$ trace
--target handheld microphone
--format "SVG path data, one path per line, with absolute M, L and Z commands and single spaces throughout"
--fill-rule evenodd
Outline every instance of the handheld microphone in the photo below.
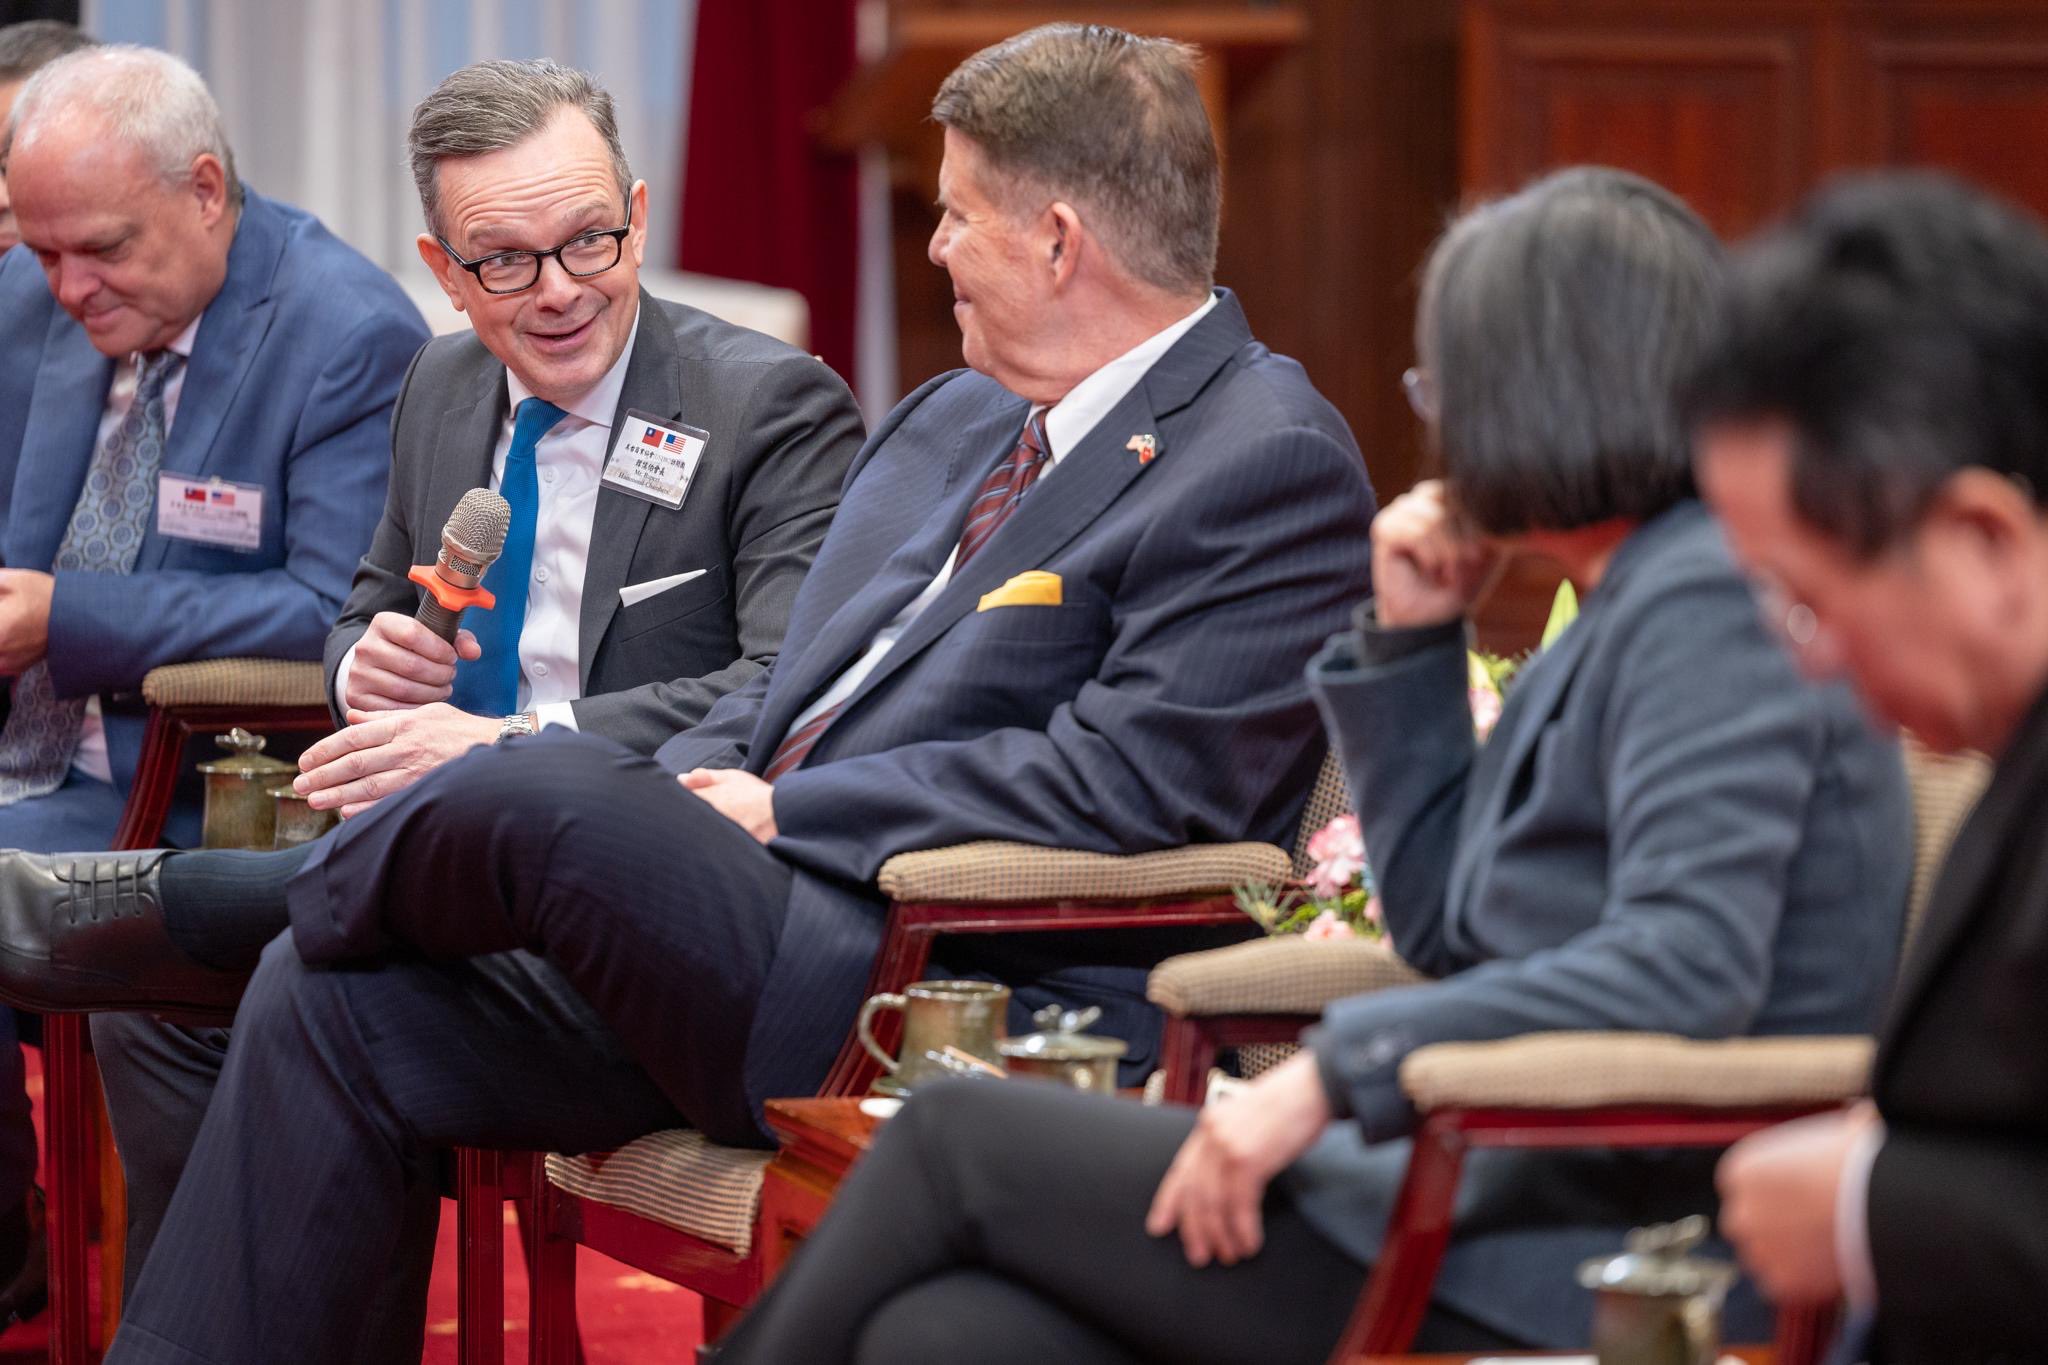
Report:
M 424 589 L 415 619 L 442 638 L 453 644 L 463 610 L 473 605 L 489 609 L 495 604 L 494 594 L 481 587 L 481 578 L 502 552 L 510 521 L 510 506 L 500 494 L 485 488 L 474 488 L 462 496 L 443 529 L 440 554 L 432 565 L 414 565 L 407 576 Z

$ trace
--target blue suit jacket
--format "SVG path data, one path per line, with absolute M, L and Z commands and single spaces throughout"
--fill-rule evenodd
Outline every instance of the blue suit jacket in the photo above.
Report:
M 1332 1005 L 1310 1040 L 1331 1090 L 1352 1117 L 1291 1170 L 1305 1216 L 1364 1262 L 1376 1256 L 1406 1156 L 1414 1114 L 1398 1086 L 1401 1060 L 1420 1045 L 1558 1030 L 1639 1030 L 1697 1037 L 1868 1032 L 1881 1014 L 1897 957 L 1913 850 L 1909 798 L 1896 740 L 1871 731 L 1847 689 L 1809 687 L 1767 631 L 1714 523 L 1698 502 L 1685 502 L 1643 525 L 1619 548 L 1574 625 L 1515 679 L 1492 737 L 1474 752 L 1462 628 L 1345 634 L 1315 661 L 1311 674 L 1350 777 L 1393 945 L 1438 984 L 1368 994 Z M 1460 1189 L 1456 1229 L 1435 1292 L 1449 1306 L 1537 1346 L 1585 1345 L 1591 1301 L 1572 1276 L 1581 1259 L 1617 1253 L 1628 1227 L 1713 1209 L 1712 1153 L 1520 1152 L 1473 1152 Z M 1768 1329 L 1752 1294 L 1730 1303 L 1731 1341 Z
M 118 786 L 132 782 L 145 716 L 134 694 L 151 667 L 185 660 L 240 655 L 317 660 L 381 511 L 388 471 L 390 410 L 408 361 L 429 335 L 415 308 L 389 277 L 303 212 L 247 192 L 222 288 L 203 313 L 162 461 L 163 471 L 262 485 L 265 491 L 261 545 L 251 554 L 162 537 L 151 513 L 133 574 L 66 572 L 55 579 L 47 660 L 59 696 L 102 694 L 111 767 Z M 0 260 L 0 560 L 13 567 L 49 570 L 82 487 L 115 366 L 54 302 L 33 255 L 24 248 Z M 188 802 L 180 825 L 191 832 Z
M 883 920 L 873 877 L 892 854 L 990 838 L 1120 853 L 1239 838 L 1286 841 L 1325 748 L 1301 670 L 1317 642 L 1368 587 L 1371 488 L 1348 428 L 1295 364 L 1258 345 L 1228 293 L 1027 497 L 998 533 L 917 618 L 843 709 L 801 768 L 776 783 L 777 853 L 796 873 L 789 918 L 748 1046 L 749 1095 L 804 1093 L 822 1076 L 867 983 Z M 795 718 L 935 576 L 957 540 L 969 499 L 1014 444 L 1029 405 L 982 376 L 959 371 L 931 381 L 898 405 L 855 459 L 836 519 L 792 609 L 787 647 L 770 671 L 724 699 L 656 756 L 672 769 L 742 766 L 759 774 Z M 1130 965 L 1069 994 L 1113 988 L 1124 1004 L 1103 1029 L 1124 1036 L 1143 1027 L 1142 969 Z M 1029 569 L 1060 575 L 1059 605 L 980 607 L 982 597 Z M 1148 464 L 1126 446 L 1134 434 L 1152 434 L 1158 454 Z

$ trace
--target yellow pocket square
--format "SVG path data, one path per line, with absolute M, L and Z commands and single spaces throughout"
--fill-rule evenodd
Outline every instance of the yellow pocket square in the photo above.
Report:
M 977 612 L 1008 606 L 1055 606 L 1063 604 L 1062 579 L 1058 574 L 1039 569 L 1018 574 L 999 587 L 985 594 L 978 601 Z

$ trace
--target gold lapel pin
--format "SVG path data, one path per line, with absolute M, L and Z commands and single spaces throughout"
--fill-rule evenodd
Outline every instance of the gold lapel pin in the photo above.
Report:
M 1141 466 L 1149 463 L 1157 456 L 1157 444 L 1155 436 L 1149 433 L 1131 435 L 1125 449 L 1136 452 Z

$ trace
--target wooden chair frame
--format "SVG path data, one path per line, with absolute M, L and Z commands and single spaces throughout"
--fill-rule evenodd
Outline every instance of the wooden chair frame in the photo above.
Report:
M 1522 1149 L 1724 1147 L 1768 1126 L 1837 1107 L 1812 1104 L 1720 1109 L 1667 1106 L 1623 1106 L 1569 1110 L 1446 1108 L 1431 1111 L 1416 1135 L 1382 1248 L 1330 1363 L 1347 1365 L 1361 1355 L 1394 1355 L 1408 1351 L 1421 1325 L 1450 1239 L 1456 1190 L 1467 1151 L 1486 1147 Z M 1776 1336 L 1777 1365 L 1813 1365 L 1832 1332 L 1833 1314 L 1804 1309 L 1780 1311 Z
M 86 1365 L 97 1358 L 91 1327 L 88 1253 L 96 1190 L 104 1223 L 101 1252 L 101 1342 L 110 1342 L 119 1317 L 125 1262 L 125 1193 L 117 1163 L 98 1159 L 105 1115 L 85 1015 L 49 1015 L 44 1026 L 45 1114 L 45 1189 L 48 1214 L 50 1365 Z M 135 778 L 111 847 L 119 852 L 156 846 L 169 814 L 186 742 L 239 725 L 263 733 L 323 731 L 333 728 L 325 705 L 196 704 L 151 708 Z
M 458 1197 L 461 1210 L 459 1359 L 466 1365 L 499 1365 L 503 1357 L 502 1202 L 521 1197 L 521 1226 L 533 1229 L 526 1248 L 531 1304 L 529 1358 L 533 1365 L 572 1365 L 578 1358 L 575 1299 L 575 1248 L 579 1244 L 699 1293 L 705 1298 L 705 1337 L 714 1340 L 778 1272 L 794 1241 L 790 1229 L 813 1221 L 823 1205 L 793 1210 L 765 1205 L 757 1212 L 754 1244 L 746 1256 L 619 1208 L 576 1196 L 547 1182 L 540 1155 L 463 1152 L 458 1157 Z M 1248 937 L 1258 932 L 1228 894 L 1124 901 L 1057 900 L 1041 902 L 892 902 L 881 948 L 871 972 L 868 992 L 899 991 L 925 974 L 937 938 L 947 935 L 1242 926 Z M 819 1091 L 822 1097 L 864 1093 L 881 1069 L 850 1034 Z M 896 1045 L 901 1019 L 885 1014 L 874 1029 L 884 1048 Z

